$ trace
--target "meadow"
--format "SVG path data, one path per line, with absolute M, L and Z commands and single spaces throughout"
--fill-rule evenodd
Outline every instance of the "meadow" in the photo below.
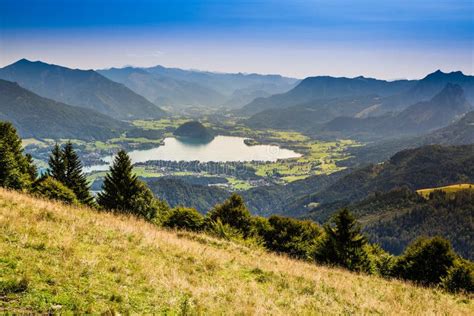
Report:
M 380 278 L 312 264 L 269 253 L 259 247 L 218 239 L 205 235 L 159 229 L 152 224 L 129 217 L 97 212 L 83 207 L 72 207 L 59 203 L 35 199 L 27 195 L 0 189 L 0 301 L 0 311 L 6 313 L 156 313 L 191 315 L 209 314 L 214 315 L 300 315 L 319 314 L 324 315 L 361 314 L 408 315 L 473 315 L 474 301 L 466 296 L 449 294 L 437 288 L 423 288 L 396 280 L 390 281 Z
M 445 192 L 448 196 L 451 195 L 456 192 L 463 190 L 470 190 L 474 191 L 474 184 L 465 183 L 463 184 L 457 184 L 446 186 L 433 188 L 421 189 L 417 190 L 417 193 L 424 197 L 425 198 L 429 198 L 430 194 L 435 191 L 441 191 Z

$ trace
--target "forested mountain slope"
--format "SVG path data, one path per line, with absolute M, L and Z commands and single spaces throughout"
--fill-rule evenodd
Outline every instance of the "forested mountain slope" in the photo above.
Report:
M 349 206 L 350 210 L 355 214 L 364 226 L 364 230 L 368 235 L 370 240 L 379 244 L 386 250 L 399 255 L 407 245 L 420 236 L 442 236 L 450 240 L 455 250 L 464 257 L 472 260 L 474 256 L 474 194 L 474 190 L 459 191 L 448 196 L 440 192 L 434 192 L 428 200 L 413 191 L 405 187 L 382 193 L 376 193 L 362 201 Z
M 406 150 L 399 152 L 383 163 L 360 168 L 339 179 L 333 184 L 321 190 L 308 195 L 288 207 L 288 215 L 306 210 L 311 217 L 323 222 L 327 219 L 334 210 L 340 207 L 365 198 L 371 193 L 378 191 L 386 192 L 399 187 L 406 186 L 413 190 L 432 187 L 436 187 L 459 183 L 474 183 L 474 144 L 461 146 L 445 146 L 435 145 Z M 311 203 L 318 203 L 318 207 L 310 208 Z
M 90 109 L 72 106 L 41 97 L 19 86 L 18 84 L 0 79 L 0 120 L 11 121 L 18 130 L 20 134 L 23 138 L 51 138 L 55 139 L 62 138 L 83 139 L 87 140 L 106 139 L 119 136 L 125 130 L 129 128 L 128 124 L 114 119 L 105 115 Z
M 71 69 L 56 65 L 48 64 L 38 61 L 34 62 L 24 59 L 0 69 L 0 79 L 16 82 L 21 86 L 41 96 L 75 106 L 91 109 L 118 119 L 127 120 L 142 118 L 159 118 L 165 115 L 164 111 L 141 96 L 132 91 L 123 85 L 110 80 L 92 70 Z

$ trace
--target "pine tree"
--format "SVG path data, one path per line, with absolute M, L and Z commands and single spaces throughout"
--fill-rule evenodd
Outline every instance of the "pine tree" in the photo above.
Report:
M 63 157 L 63 153 L 60 146 L 56 143 L 52 150 L 50 157 L 49 155 L 48 168 L 49 166 L 48 171 L 49 176 L 62 183 L 65 184 L 66 180 L 65 178 L 66 174 L 66 168 L 65 163 Z
M 64 165 L 65 170 L 65 175 L 64 184 L 74 192 L 79 202 L 84 204 L 91 205 L 93 202 L 93 198 L 90 193 L 89 188 L 88 182 L 86 177 L 82 170 L 82 165 L 76 152 L 75 151 L 71 142 L 68 142 L 64 147 L 62 153 L 62 158 Z
M 330 223 L 324 226 L 326 235 L 321 245 L 316 254 L 316 259 L 321 262 L 333 264 L 347 268 L 351 270 L 366 271 L 370 269 L 370 262 L 367 254 L 364 248 L 367 243 L 366 238 L 361 234 L 361 230 L 355 219 L 347 209 L 343 209 L 336 214 Z
M 15 189 L 25 189 L 29 187 L 36 177 L 35 167 L 31 164 L 31 159 L 24 155 L 23 152 L 21 140 L 17 134 L 16 130 L 10 122 L 0 122 L 0 186 Z
M 106 210 L 112 210 L 124 213 L 130 213 L 144 218 L 148 220 L 154 220 L 161 206 L 158 200 L 154 198 L 152 193 L 144 183 L 138 180 L 136 175 L 133 174 L 133 169 L 131 161 L 129 157 L 125 151 L 121 150 L 117 154 L 111 167 L 109 172 L 106 176 L 102 187 L 102 191 L 98 195 L 98 204 Z

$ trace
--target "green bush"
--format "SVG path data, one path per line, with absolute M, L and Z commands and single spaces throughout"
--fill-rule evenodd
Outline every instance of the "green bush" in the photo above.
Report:
M 241 232 L 237 229 L 227 224 L 223 224 L 221 220 L 217 219 L 216 221 L 208 221 L 206 224 L 206 228 L 208 233 L 216 237 L 228 240 L 243 240 L 244 238 Z
M 451 268 L 447 271 L 447 275 L 442 279 L 442 283 L 443 287 L 449 291 L 454 292 L 461 292 L 474 293 L 474 263 L 466 260 L 458 259 Z
M 456 256 L 449 242 L 445 239 L 441 237 L 434 237 L 432 238 L 420 238 L 409 245 L 398 259 L 395 264 L 393 272 L 394 276 L 413 281 L 423 285 L 434 285 L 439 284 L 444 277 L 448 274 L 448 270 L 453 266 Z
M 58 200 L 70 204 L 77 204 L 78 202 L 76 197 L 73 191 L 60 182 L 48 176 L 42 178 L 35 182 L 30 192 L 36 196 L 37 196 L 49 199 Z
M 163 226 L 172 228 L 183 229 L 193 231 L 198 231 L 202 230 L 204 222 L 204 217 L 194 208 L 177 207 L 170 210 L 169 213 L 163 222 Z
M 252 218 L 250 213 L 244 203 L 242 197 L 234 193 L 229 199 L 225 201 L 221 204 L 216 205 L 212 210 L 208 212 L 207 217 L 208 222 L 216 222 L 219 220 L 224 224 L 236 229 L 241 232 L 244 237 L 250 236 L 252 228 Z
M 309 221 L 302 221 L 290 218 L 278 216 L 272 216 L 268 219 L 269 227 L 263 233 L 263 237 L 266 248 L 273 251 L 284 253 L 296 258 L 309 259 L 314 250 L 318 238 L 321 234 L 321 230 L 319 226 L 313 222 Z
M 370 263 L 370 272 L 384 277 L 390 277 L 392 274 L 393 268 L 395 261 L 395 257 L 384 250 L 377 244 L 367 244 L 364 249 L 368 256 Z

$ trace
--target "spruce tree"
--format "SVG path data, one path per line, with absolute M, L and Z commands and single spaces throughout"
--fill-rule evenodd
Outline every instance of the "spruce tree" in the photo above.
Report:
M 332 219 L 330 223 L 324 226 L 325 234 L 326 235 L 316 254 L 316 259 L 321 262 L 326 263 L 333 264 L 347 268 L 351 270 L 366 271 L 370 270 L 370 262 L 367 254 L 364 248 L 367 243 L 366 238 L 361 234 L 361 230 L 355 219 L 347 209 L 343 209 L 336 214 Z
M 68 142 L 62 149 L 57 143 L 52 150 L 48 163 L 49 167 L 48 173 L 51 177 L 60 182 L 68 188 L 72 190 L 76 196 L 77 200 L 82 204 L 91 205 L 93 204 L 93 198 L 90 193 L 87 179 L 82 170 L 82 165 L 77 154 L 74 149 L 72 143 Z
M 123 213 L 129 213 L 153 221 L 157 219 L 158 211 L 164 211 L 167 207 L 167 205 L 154 198 L 152 193 L 145 183 L 138 180 L 136 175 L 133 174 L 133 169 L 131 161 L 129 157 L 125 151 L 122 150 L 117 153 L 109 172 L 106 176 L 103 183 L 102 190 L 98 195 L 97 202 L 102 208 Z
M 27 189 L 36 178 L 36 174 L 34 166 L 31 163 L 31 158 L 29 158 L 23 154 L 22 144 L 21 140 L 17 134 L 16 130 L 10 122 L 0 122 L 0 186 L 15 189 Z
M 64 184 L 74 192 L 79 202 L 85 204 L 91 205 L 93 202 L 93 198 L 90 193 L 89 188 L 88 182 L 86 177 L 82 170 L 82 165 L 80 159 L 75 151 L 71 142 L 68 142 L 64 147 L 62 153 L 62 157 L 65 169 L 65 175 Z
M 66 181 L 65 176 L 66 172 L 66 168 L 65 163 L 63 157 L 63 153 L 60 146 L 56 143 L 52 150 L 52 151 L 49 157 L 48 166 L 48 172 L 49 176 L 62 183 L 65 184 Z

